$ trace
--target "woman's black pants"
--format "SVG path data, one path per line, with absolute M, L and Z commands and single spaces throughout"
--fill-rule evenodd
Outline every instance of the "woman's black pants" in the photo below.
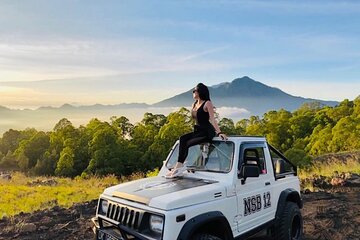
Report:
M 201 143 L 210 142 L 208 135 L 209 134 L 205 131 L 196 131 L 181 136 L 180 138 L 179 151 L 178 162 L 183 163 L 184 163 L 185 160 L 188 154 L 188 150 L 190 147 Z

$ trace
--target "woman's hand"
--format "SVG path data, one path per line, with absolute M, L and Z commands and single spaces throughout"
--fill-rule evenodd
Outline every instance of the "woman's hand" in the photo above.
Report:
M 222 138 L 220 139 L 227 141 L 225 140 L 229 140 L 228 139 L 227 135 L 223 133 L 219 133 L 218 136 Z

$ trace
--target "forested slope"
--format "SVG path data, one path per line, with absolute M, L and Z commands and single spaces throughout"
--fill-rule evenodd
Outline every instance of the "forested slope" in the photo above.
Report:
M 166 116 L 157 114 L 146 113 L 141 122 L 134 125 L 124 116 L 111 118 L 109 122 L 92 119 L 87 125 L 76 128 L 65 118 L 60 120 L 54 127 L 52 131 L 45 132 L 34 129 L 16 130 L 11 129 L 4 133 L 0 141 L 0 170 L 18 170 L 35 175 L 53 175 L 73 177 L 80 175 L 85 176 L 94 174 L 99 175 L 115 174 L 119 176 L 128 175 L 134 172 L 151 170 L 161 165 L 175 141 L 184 133 L 191 131 L 193 123 L 190 113 L 187 109 L 183 108 Z M 311 156 L 317 156 L 322 154 L 356 150 L 360 150 L 360 96 L 353 101 L 345 100 L 335 107 L 323 106 L 318 103 L 308 103 L 293 112 L 283 110 L 266 112 L 262 117 L 254 116 L 235 123 L 231 119 L 225 118 L 219 120 L 220 127 L 226 134 L 247 135 L 258 135 L 265 136 L 270 143 L 288 156 L 295 163 L 301 167 L 311 164 Z

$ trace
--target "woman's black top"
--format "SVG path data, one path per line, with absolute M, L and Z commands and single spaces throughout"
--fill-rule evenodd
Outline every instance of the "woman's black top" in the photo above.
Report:
M 209 112 L 205 112 L 204 110 L 204 106 L 206 102 L 205 100 L 204 102 L 195 112 L 193 109 L 193 117 L 194 117 L 196 121 L 196 125 L 194 127 L 194 131 L 197 132 L 202 131 L 200 132 L 205 132 L 207 136 L 209 139 L 210 141 L 216 135 L 215 130 L 213 126 L 210 122 L 209 119 L 210 119 Z

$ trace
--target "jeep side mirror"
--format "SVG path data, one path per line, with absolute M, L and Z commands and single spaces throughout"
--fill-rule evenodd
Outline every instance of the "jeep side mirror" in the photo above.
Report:
M 281 174 L 285 172 L 285 161 L 281 159 L 278 159 L 276 162 L 275 166 L 276 172 L 275 170 L 276 174 Z
M 259 177 L 260 174 L 259 167 L 255 165 L 244 165 L 242 166 L 242 170 L 240 174 L 240 175 L 242 179 L 242 184 L 244 184 L 247 178 L 250 177 Z

